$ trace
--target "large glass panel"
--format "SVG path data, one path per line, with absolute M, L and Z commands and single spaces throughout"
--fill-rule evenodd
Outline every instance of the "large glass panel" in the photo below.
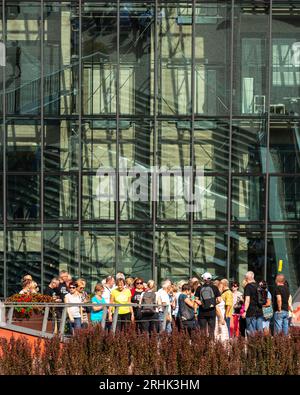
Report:
M 273 119 L 270 124 L 270 144 L 269 167 L 271 173 L 287 173 L 291 174 L 296 173 L 300 173 L 300 125 L 298 121 L 290 120 L 289 121 L 281 119 Z
M 229 113 L 230 89 L 230 49 L 231 27 L 231 1 L 202 1 L 196 4 L 195 17 L 195 111 L 197 114 L 214 115 L 224 115 Z M 192 21 L 191 15 L 181 21 L 185 24 Z
M 41 287 L 41 231 L 17 230 L 7 230 L 7 257 L 6 255 L 7 262 L 7 294 L 10 295 L 17 293 L 22 289 L 21 282 L 22 277 L 26 274 L 30 274 L 38 284 L 39 288 Z
M 0 71 L 0 114 L 4 113 L 3 112 L 3 99 L 4 89 L 3 91 L 4 85 L 4 68 L 6 61 L 6 49 L 4 44 L 3 25 L 3 9 L 4 8 L 0 7 L 0 55 L 0 66 L 1 64 Z
M 128 2 L 127 0 L 120 3 L 120 63 L 119 78 L 120 114 L 149 114 L 152 102 L 154 89 L 154 83 L 153 79 L 154 69 L 154 8 L 150 1 L 146 3 L 142 4 L 138 2 Z
M 188 279 L 190 271 L 189 252 L 190 245 L 189 244 L 189 229 L 184 230 L 172 231 L 167 230 L 156 233 L 156 252 L 158 272 L 158 281 L 168 278 L 172 279 L 174 281 L 178 281 L 184 279 Z
M 268 112 L 267 106 L 268 76 L 268 60 L 269 2 L 254 2 L 247 0 L 235 0 L 234 39 L 234 64 L 233 93 L 233 111 L 234 115 L 253 115 L 257 116 Z
M 46 119 L 44 129 L 44 167 L 45 171 L 69 171 L 78 169 L 79 157 L 79 140 L 78 121 L 74 120 L 52 120 Z
M 95 285 L 108 275 L 115 275 L 115 234 L 114 230 L 106 232 L 91 228 L 91 229 L 83 232 L 81 243 L 81 275 L 88 280 L 87 284 L 91 291 L 93 291 Z
M 78 1 L 66 1 L 62 3 L 56 2 L 44 2 L 44 41 L 43 45 L 44 57 L 44 108 L 45 114 L 53 115 L 60 114 L 72 114 L 78 112 L 78 83 L 79 61 L 79 26 Z
M 2 298 L 4 295 L 5 284 L 4 283 L 4 233 L 1 229 L 0 234 L 0 297 Z
M 52 230 L 44 230 L 44 288 L 48 285 L 53 277 L 58 275 L 59 271 L 63 270 L 67 270 L 74 278 L 78 278 L 79 274 L 78 266 L 79 256 L 79 243 L 78 232 L 74 230 L 63 230 L 54 229 Z
M 225 228 L 223 232 L 217 232 L 211 231 L 203 232 L 194 230 L 193 235 L 192 243 L 193 249 L 193 275 L 200 277 L 201 274 L 208 271 L 213 275 L 219 277 L 226 277 L 227 257 L 227 236 Z
M 291 0 L 287 2 L 283 1 L 273 1 L 272 20 L 272 74 L 271 97 L 270 114 L 275 116 L 284 114 L 289 115 L 300 115 L 299 105 L 300 101 L 300 29 L 299 23 L 295 23 L 300 17 L 300 2 Z
M 233 120 L 232 145 L 232 171 L 239 173 L 266 173 L 266 156 L 267 134 L 267 124 L 265 119 L 261 120 L 257 119 L 244 119 L 242 120 Z
M 158 13 L 159 15 L 158 38 L 159 43 L 158 54 L 159 75 L 158 80 L 158 110 L 159 114 L 171 115 L 184 114 L 191 114 L 191 91 L 192 37 L 192 5 L 190 1 L 182 1 L 173 3 L 160 1 Z
M 39 3 L 29 2 L 7 1 L 5 9 L 6 17 L 7 49 L 6 80 L 6 109 L 7 113 L 20 114 L 39 114 L 41 105 L 41 47 L 40 43 L 41 39 L 41 8 Z
M 44 214 L 46 220 L 59 220 L 63 219 L 76 220 L 78 216 L 77 210 L 78 190 L 78 175 L 47 175 L 44 179 Z
M 7 122 L 6 131 L 6 150 L 7 170 L 9 171 L 36 172 L 40 170 L 41 154 L 41 149 L 40 145 L 41 137 L 41 132 L 40 121 L 30 120 L 16 120 Z
M 140 276 L 147 280 L 151 278 L 152 268 L 152 261 L 153 239 L 152 232 L 138 231 L 121 231 L 120 229 L 118 248 L 119 250 L 117 271 L 123 271 L 125 275 L 135 277 Z
M 267 280 L 269 285 L 274 287 L 274 281 L 277 274 L 280 273 L 284 274 L 289 284 L 291 293 L 293 296 L 300 284 L 300 268 L 299 264 L 300 254 L 300 232 L 299 231 L 283 232 L 272 232 L 268 233 L 268 248 L 267 271 Z
M 6 215 L 8 220 L 24 220 L 29 221 L 38 220 L 40 217 L 40 177 L 37 175 L 7 175 L 6 181 L 7 183 L 7 211 Z
M 257 176 L 246 176 L 242 177 L 232 177 L 232 221 L 263 221 L 265 216 L 265 178 Z
M 201 169 L 205 172 L 225 172 L 228 170 L 229 144 L 229 121 L 207 120 L 196 120 L 194 123 L 194 162 L 198 169 Z
M 195 195 L 196 203 L 194 207 L 194 217 L 195 221 L 226 221 L 227 217 L 227 204 L 228 178 L 217 176 L 206 176 L 196 175 L 195 180 Z
M 244 230 L 232 230 L 231 233 L 230 256 L 230 279 L 238 281 L 241 285 L 247 271 L 253 271 L 255 275 L 255 279 L 258 281 L 263 279 L 264 267 L 264 232 L 257 229 L 257 231 L 246 229 Z
M 269 221 L 283 221 L 285 220 L 290 221 L 300 221 L 300 177 L 271 176 L 270 179 L 269 206 Z
M 91 2 L 83 4 L 82 9 L 82 60 L 83 76 L 82 87 L 83 93 L 82 102 L 83 112 L 86 114 L 114 114 L 116 111 L 117 69 L 117 7 L 110 2 L 91 3 Z

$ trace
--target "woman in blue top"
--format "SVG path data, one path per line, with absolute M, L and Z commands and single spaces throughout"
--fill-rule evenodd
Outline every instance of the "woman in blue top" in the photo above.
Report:
M 92 324 L 93 323 L 98 323 L 102 321 L 103 311 L 103 307 L 105 306 L 100 306 L 106 303 L 104 298 L 103 297 L 104 287 L 101 283 L 97 283 L 94 290 L 95 295 L 91 300 L 92 303 L 99 305 L 92 308 L 91 317 Z

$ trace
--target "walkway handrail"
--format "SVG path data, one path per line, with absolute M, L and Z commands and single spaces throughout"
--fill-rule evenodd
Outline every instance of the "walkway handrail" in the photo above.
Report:
M 105 303 L 101 304 L 91 303 L 61 303 L 55 302 L 51 303 L 15 302 L 6 302 L 0 301 L 0 328 L 3 328 L 16 331 L 35 336 L 50 338 L 56 334 L 47 332 L 47 325 L 49 317 L 50 309 L 60 308 L 61 312 L 60 323 L 58 333 L 61 339 L 63 340 L 64 336 L 65 327 L 67 319 L 67 309 L 70 307 L 103 307 L 102 312 L 103 310 L 101 325 L 103 329 L 106 327 L 106 320 L 109 308 L 112 307 L 114 308 L 113 318 L 111 326 L 111 329 L 115 334 L 117 326 L 119 310 L 120 307 L 134 307 L 139 308 L 148 307 L 152 307 L 163 312 L 162 330 L 164 331 L 166 327 L 168 312 L 168 306 L 156 304 L 145 304 L 129 303 L 125 304 Z M 25 307 L 42 307 L 45 309 L 43 319 L 41 331 L 14 325 L 13 320 L 14 311 L 17 306 L 18 308 Z M 5 312 L 7 308 L 9 312 Z

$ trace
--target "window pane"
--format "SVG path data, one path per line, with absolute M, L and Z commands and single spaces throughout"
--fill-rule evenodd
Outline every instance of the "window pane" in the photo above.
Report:
M 28 221 L 37 220 L 40 218 L 40 177 L 37 175 L 7 175 L 7 220 L 24 220 Z
M 1 229 L 0 234 L 0 296 L 3 297 L 4 295 L 4 286 L 5 288 L 4 279 L 4 233 Z
M 197 114 L 214 115 L 224 115 L 229 113 L 230 81 L 230 65 L 231 9 L 231 1 L 225 1 L 221 2 L 213 1 L 202 1 L 196 5 L 195 28 L 195 59 L 196 63 L 195 68 L 195 111 Z
M 41 92 L 41 56 L 40 52 L 41 30 L 41 9 L 40 4 L 36 3 L 11 1 L 7 1 L 5 9 L 6 17 L 7 43 L 6 85 L 6 109 L 7 113 L 23 114 L 40 114 L 41 100 L 40 96 Z
M 82 100 L 83 112 L 86 114 L 111 114 L 116 112 L 116 89 L 117 67 L 116 63 L 117 57 L 117 10 L 116 6 L 107 3 L 97 4 L 89 3 L 83 5 L 82 14 L 82 34 L 83 78 L 82 85 L 83 95 Z
M 79 256 L 79 245 L 78 234 L 75 230 L 69 231 L 64 231 L 56 229 L 57 230 L 44 230 L 44 286 L 46 287 L 54 276 L 55 278 L 61 270 L 66 270 L 75 278 L 79 276 L 78 266 Z
M 169 3 L 161 1 L 158 12 L 160 21 L 158 32 L 159 47 L 158 52 L 159 75 L 158 82 L 158 110 L 159 114 L 171 115 L 182 114 L 191 114 L 191 74 L 192 52 L 192 6 L 190 1 L 182 1 L 178 3 Z
M 271 176 L 270 179 L 269 207 L 269 221 L 299 220 L 300 218 L 300 177 L 279 177 Z
M 7 293 L 10 295 L 17 293 L 22 289 L 21 282 L 22 277 L 26 274 L 30 274 L 37 283 L 40 289 L 41 285 L 41 231 L 26 231 L 28 230 L 16 231 L 8 230 L 7 235 Z
M 49 176 L 47 175 L 44 180 L 44 199 L 45 220 L 54 220 L 65 219 L 76 220 L 78 215 L 77 214 L 78 185 L 78 175 L 73 175 Z
M 48 2 L 44 3 L 44 13 L 45 27 L 43 49 L 44 47 L 44 110 L 45 114 L 53 115 L 58 114 L 73 114 L 78 112 L 78 82 L 79 60 L 79 24 L 78 5 L 76 0 L 72 2 L 54 3 Z
M 232 221 L 263 221 L 265 216 L 265 180 L 263 177 L 247 176 L 243 177 L 234 177 L 232 180 Z

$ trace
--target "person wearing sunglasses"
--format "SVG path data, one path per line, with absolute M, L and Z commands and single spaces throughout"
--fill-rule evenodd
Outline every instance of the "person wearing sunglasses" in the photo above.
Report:
M 82 307 L 80 307 L 81 302 L 82 304 L 82 299 L 80 294 L 78 290 L 78 283 L 73 281 L 71 281 L 68 287 L 69 293 L 67 294 L 66 295 L 64 299 L 64 303 L 72 303 L 77 304 L 73 307 L 68 307 L 67 310 L 68 317 L 71 324 L 71 331 L 74 335 L 74 331 L 82 328 Z
M 79 294 L 81 297 L 82 303 L 89 303 L 90 301 L 90 299 L 88 294 L 85 290 L 86 286 L 86 282 L 82 277 L 75 282 L 78 284 L 78 290 Z M 86 307 L 82 307 L 82 328 L 87 328 L 89 323 L 88 315 L 89 311 L 90 310 Z
M 142 278 L 136 278 L 134 281 L 133 286 L 134 284 L 134 290 L 133 295 L 131 299 L 131 302 L 139 305 L 141 300 L 142 295 L 144 291 L 144 282 Z M 133 307 L 133 309 L 136 325 L 136 329 L 142 331 L 142 323 L 141 321 L 142 317 L 141 313 L 141 309 L 138 305 L 137 307 Z

